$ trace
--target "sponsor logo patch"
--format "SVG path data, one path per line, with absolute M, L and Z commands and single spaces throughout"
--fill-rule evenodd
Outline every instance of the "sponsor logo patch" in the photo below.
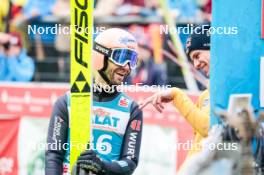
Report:
M 96 115 L 100 117 L 109 116 L 110 114 L 110 113 L 106 111 L 101 108 L 97 108 L 99 109 L 93 110 L 94 115 Z
M 53 134 L 52 139 L 55 141 L 57 141 L 57 136 L 60 136 L 60 132 L 63 120 L 60 116 L 55 116 L 54 126 L 53 130 Z
M 128 165 L 129 164 L 125 161 L 117 161 L 118 164 L 122 167 L 127 167 Z
M 122 107 L 128 107 L 129 101 L 128 99 L 122 96 L 119 101 L 118 105 Z
M 137 137 L 138 133 L 137 132 L 134 132 L 130 133 L 130 135 L 128 144 L 128 148 L 127 155 L 128 155 L 127 158 L 131 160 L 131 159 L 135 158 L 135 150 Z
M 141 127 L 141 121 L 137 120 L 133 120 L 131 123 L 130 127 L 134 130 L 136 131 L 140 131 Z

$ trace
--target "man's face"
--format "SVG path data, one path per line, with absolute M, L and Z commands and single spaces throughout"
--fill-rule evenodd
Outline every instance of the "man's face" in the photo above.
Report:
M 108 60 L 108 67 L 106 71 L 107 72 L 105 72 L 112 84 L 118 85 L 122 84 L 122 83 L 126 77 L 130 74 L 131 70 L 130 66 L 129 65 L 129 64 L 124 65 L 126 66 L 119 66 L 113 63 L 112 61 Z
M 191 51 L 190 55 L 192 62 L 193 60 L 194 67 L 198 70 L 202 70 L 206 75 L 207 76 L 209 77 L 210 69 L 210 51 L 208 50 L 193 50 L 195 51 Z

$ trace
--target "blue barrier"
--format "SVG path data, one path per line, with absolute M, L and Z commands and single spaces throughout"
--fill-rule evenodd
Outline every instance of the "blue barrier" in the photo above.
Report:
M 220 122 L 216 116 L 214 116 L 213 111 L 217 108 L 227 108 L 229 97 L 230 94 L 237 93 L 252 93 L 253 97 L 252 102 L 253 107 L 257 112 L 260 108 L 259 94 L 260 88 L 259 82 L 260 76 L 260 57 L 264 55 L 264 40 L 261 39 L 261 0 L 220 0 L 222 1 L 214 0 L 213 3 L 213 18 L 212 27 L 237 27 L 237 34 L 231 35 L 224 35 L 214 34 L 211 38 L 211 71 L 210 75 L 211 83 L 210 81 L 211 103 L 211 125 L 213 125 Z

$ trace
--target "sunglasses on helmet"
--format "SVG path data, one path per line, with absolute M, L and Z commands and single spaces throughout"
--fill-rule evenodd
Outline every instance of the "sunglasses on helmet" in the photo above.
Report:
M 136 51 L 132 49 L 126 48 L 111 48 L 113 49 L 107 48 L 96 42 L 94 42 L 93 49 L 98 52 L 108 57 L 111 61 L 117 65 L 121 66 L 125 66 L 128 62 L 130 65 L 131 69 L 135 69 L 137 65 L 138 57 L 138 55 Z

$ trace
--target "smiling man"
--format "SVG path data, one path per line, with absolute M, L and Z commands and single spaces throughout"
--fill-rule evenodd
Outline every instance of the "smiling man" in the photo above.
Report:
M 197 26 L 195 31 L 197 32 L 192 34 L 188 37 L 186 44 L 186 53 L 192 61 L 194 66 L 197 70 L 201 70 L 207 77 L 209 77 L 210 63 L 210 42 L 209 25 L 204 25 L 200 26 Z
M 117 90 L 116 87 L 121 84 L 130 73 L 132 69 L 136 68 L 137 62 L 137 43 L 134 37 L 129 33 L 121 29 L 114 28 L 103 31 L 95 38 L 93 52 L 93 56 L 94 83 L 96 87 L 93 92 L 93 105 L 92 136 L 93 140 L 91 144 L 91 149 L 84 152 L 78 157 L 77 166 L 73 174 L 77 175 L 79 171 L 84 171 L 88 174 L 107 175 L 129 175 L 133 173 L 138 164 L 143 120 L 142 119 L 142 113 L 135 101 L 124 93 Z M 68 143 L 69 137 L 69 112 L 70 104 L 69 93 L 58 99 L 54 107 L 50 122 L 48 136 L 47 145 Z M 54 175 L 69 174 L 69 149 L 52 149 L 50 146 L 46 152 L 45 169 L 46 175 Z M 112 90 L 109 91 L 109 86 Z
M 140 105 L 141 110 L 146 105 L 151 103 L 159 112 L 162 112 L 164 108 L 163 103 L 173 102 L 173 104 L 192 127 L 194 131 L 194 140 L 190 150 L 189 151 L 186 159 L 181 168 L 183 168 L 187 160 L 194 154 L 200 151 L 201 147 L 200 143 L 203 138 L 207 137 L 209 128 L 210 112 L 210 107 L 209 86 L 206 90 L 201 93 L 196 104 L 194 104 L 190 98 L 179 88 L 173 88 L 157 93 L 143 101 Z M 196 69 L 201 71 L 209 77 L 210 61 L 210 37 L 208 29 L 203 32 L 202 27 L 209 27 L 208 25 L 206 26 L 200 26 L 196 29 L 196 33 L 191 34 L 188 38 L 186 44 L 186 53 L 192 61 Z

